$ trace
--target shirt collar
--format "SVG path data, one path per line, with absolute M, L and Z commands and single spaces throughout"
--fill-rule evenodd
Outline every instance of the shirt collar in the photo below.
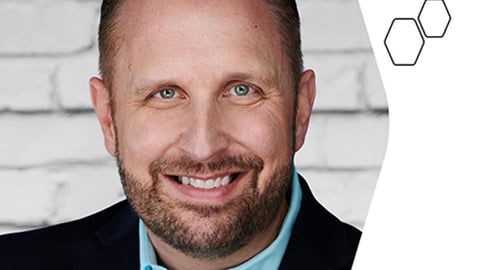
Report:
M 294 166 L 293 171 L 291 194 L 289 209 L 283 223 L 279 234 L 275 240 L 265 249 L 247 261 L 238 266 L 231 268 L 231 270 L 264 269 L 278 269 L 285 252 L 297 217 L 299 212 L 302 198 L 302 193 L 297 173 Z M 156 254 L 149 238 L 143 221 L 140 218 L 139 227 L 139 232 L 140 262 L 141 270 L 168 270 L 164 267 L 157 265 Z

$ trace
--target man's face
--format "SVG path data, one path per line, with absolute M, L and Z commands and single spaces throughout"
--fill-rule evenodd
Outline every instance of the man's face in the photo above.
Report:
M 304 104 L 307 108 L 298 114 L 304 118 L 300 123 L 294 115 L 295 96 L 287 57 L 281 46 L 272 17 L 263 1 L 130 1 L 121 9 L 119 52 L 116 59 L 113 80 L 114 121 L 110 124 L 101 120 L 106 138 L 107 150 L 117 156 L 126 195 L 149 229 L 168 244 L 192 256 L 209 259 L 230 254 L 250 241 L 284 216 L 286 205 L 286 192 L 289 186 L 293 153 L 303 142 L 311 104 Z M 294 132 L 294 123 L 300 124 L 300 131 Z

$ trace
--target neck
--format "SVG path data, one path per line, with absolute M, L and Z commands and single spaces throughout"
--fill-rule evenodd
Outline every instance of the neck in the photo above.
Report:
M 251 241 L 246 245 L 228 256 L 214 260 L 204 260 L 191 257 L 172 247 L 163 241 L 151 231 L 147 228 L 147 232 L 154 248 L 157 254 L 165 264 L 168 269 L 176 269 L 180 270 L 185 269 L 196 269 L 200 270 L 213 269 L 222 269 L 231 268 L 241 264 L 253 257 L 269 246 L 276 238 L 281 228 L 284 219 L 288 211 L 288 205 L 286 199 L 281 206 L 276 217 L 269 228 L 253 237 Z

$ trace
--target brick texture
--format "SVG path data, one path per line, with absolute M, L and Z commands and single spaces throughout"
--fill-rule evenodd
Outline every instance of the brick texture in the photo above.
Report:
M 69 54 L 89 49 L 93 46 L 95 38 L 95 24 L 98 11 L 96 3 L 81 2 L 73 1 L 2 1 L 0 4 L 0 35 L 2 39 L 0 43 L 0 55 L 11 56 L 25 56 L 48 55 Z
M 302 21 L 303 37 L 303 49 L 308 52 L 311 51 L 353 51 L 371 50 L 371 48 L 359 7 L 358 2 L 354 0 L 302 0 L 298 2 Z
M 317 92 L 314 109 L 318 111 L 355 111 L 384 109 L 387 105 L 384 91 L 372 53 L 361 53 L 349 54 L 338 52 L 331 52 L 329 53 L 309 53 L 305 54 L 305 67 L 314 70 L 316 74 Z
M 54 89 L 54 85 L 53 81 L 55 72 L 55 65 L 46 61 L 33 61 L 30 59 L 3 59 L 0 63 L 0 110 L 13 110 L 17 111 L 40 110 L 49 110 L 53 108 L 54 104 L 53 97 Z
M 91 104 L 90 98 L 88 78 L 96 76 L 98 72 L 97 64 L 98 55 L 96 51 L 86 53 L 76 56 L 67 58 L 59 64 L 57 77 L 58 89 L 58 103 L 60 108 L 67 109 L 80 109 L 93 108 Z
M 379 170 L 358 170 L 354 171 L 330 170 L 306 169 L 299 168 L 299 173 L 305 177 L 310 187 L 314 190 L 316 199 L 326 208 L 332 212 L 336 213 L 342 220 L 346 221 L 355 226 L 362 227 L 369 208 L 371 198 L 373 194 L 378 176 Z
M 104 149 L 102 135 L 90 102 L 88 84 L 89 77 L 97 74 L 97 56 L 96 33 L 100 0 L 51 0 L 33 1 L 6 0 L 0 2 L 0 233 L 35 228 L 81 217 L 112 204 L 123 196 L 114 161 Z M 306 143 L 296 157 L 298 171 L 305 175 L 317 198 L 329 209 L 342 219 L 350 222 L 359 227 L 363 226 L 387 144 L 388 130 L 388 117 L 387 102 L 357 1 L 351 0 L 298 0 L 301 15 L 305 66 L 315 70 L 318 91 Z
M 77 218 L 95 211 L 100 207 L 104 207 L 124 197 L 118 176 L 113 162 L 77 165 L 53 165 L 23 170 L 0 170 L 0 184 L 3 190 L 8 190 L 8 192 L 2 192 L 0 199 L 0 210 L 3 224 L 18 224 L 24 227 L 30 227 L 46 225 Z M 28 196 L 27 201 L 24 197 Z
M 353 115 L 349 114 L 343 115 L 315 114 L 311 120 L 305 146 L 297 153 L 297 163 L 299 166 L 349 169 L 350 168 L 370 168 L 379 167 L 382 163 L 387 143 L 387 137 L 388 123 L 386 116 L 367 115 L 357 114 Z
M 3 152 L 0 156 L 0 162 L 1 166 L 16 168 L 25 168 L 58 163 L 86 162 L 109 159 L 109 157 L 103 146 L 103 136 L 94 114 L 69 115 L 41 114 L 36 115 L 12 115 L 0 116 L 0 126 L 9 128 L 5 128 L 0 134 L 0 148 Z

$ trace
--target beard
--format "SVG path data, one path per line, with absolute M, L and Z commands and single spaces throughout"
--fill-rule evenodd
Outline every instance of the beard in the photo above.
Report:
M 258 156 L 225 156 L 219 157 L 206 163 L 195 162 L 187 157 L 182 157 L 175 159 L 158 160 L 150 164 L 150 174 L 152 181 L 141 181 L 125 168 L 117 148 L 117 163 L 125 194 L 130 204 L 150 230 L 167 244 L 191 257 L 206 260 L 214 260 L 231 254 L 247 244 L 256 236 L 268 229 L 279 213 L 281 205 L 286 199 L 290 184 L 292 169 L 292 158 L 284 166 L 280 166 L 262 180 L 265 184 L 263 192 L 259 191 L 257 187 L 259 176 L 263 168 L 263 162 Z M 250 171 L 251 179 L 242 179 L 245 183 L 241 186 L 240 194 L 225 204 L 217 205 L 200 205 L 178 200 L 172 197 L 163 190 L 163 181 L 171 181 L 159 179 L 158 175 L 168 171 L 177 171 L 187 174 L 199 174 L 220 171 L 230 169 L 239 169 L 245 171 Z

